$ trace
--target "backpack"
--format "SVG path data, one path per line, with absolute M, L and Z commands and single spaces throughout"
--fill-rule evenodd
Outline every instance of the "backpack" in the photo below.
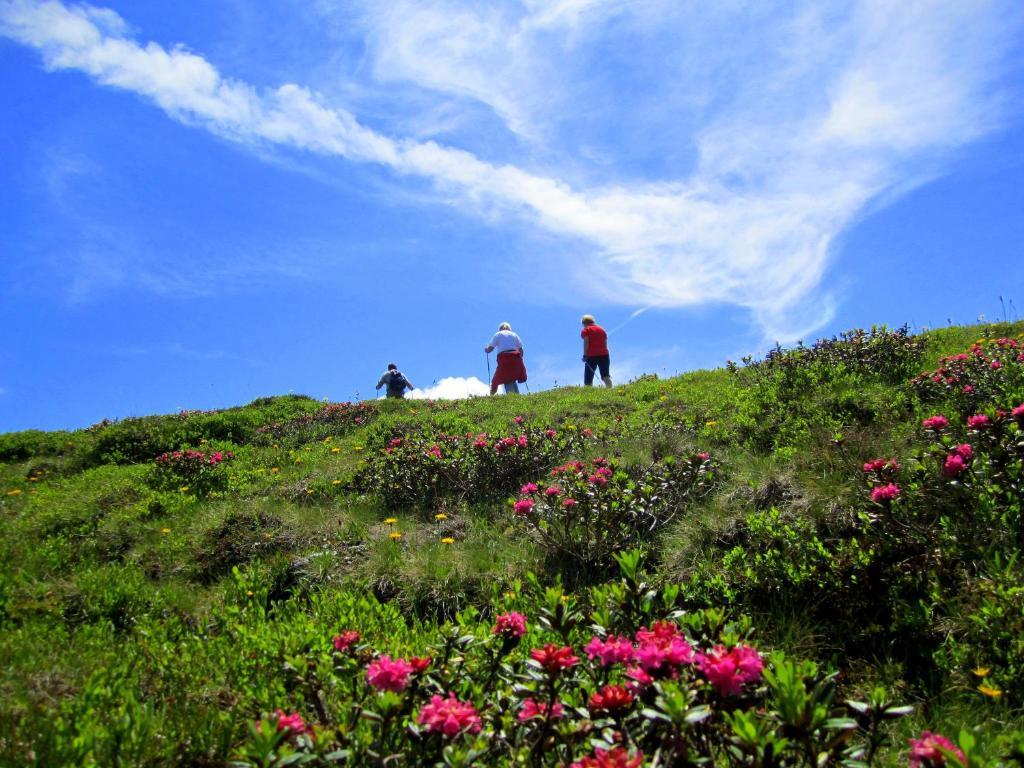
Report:
M 387 384 L 387 391 L 389 395 L 396 396 L 403 396 L 408 381 L 400 371 L 395 370 L 390 372 L 391 376 Z

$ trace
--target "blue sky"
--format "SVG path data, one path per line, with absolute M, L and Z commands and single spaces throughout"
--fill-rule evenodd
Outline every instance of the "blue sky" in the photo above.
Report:
M 96 4 L 0 0 L 0 328 L 0 430 L 83 427 L 102 418 L 234 405 L 290 391 L 336 400 L 366 397 L 391 359 L 427 394 L 456 396 L 479 391 L 487 369 L 482 347 L 503 319 L 522 334 L 533 389 L 581 381 L 579 315 L 590 311 L 610 331 L 613 379 L 715 366 L 772 344 L 878 323 L 929 326 L 1003 316 L 1024 311 L 1024 7 L 1007 1 L 678 3 L 674 0 L 527 0 L 487 3 L 453 0 L 208 0 L 170 4 L 136 0 Z

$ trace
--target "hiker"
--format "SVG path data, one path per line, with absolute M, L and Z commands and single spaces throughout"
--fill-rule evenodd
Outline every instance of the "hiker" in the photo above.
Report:
M 523 359 L 523 346 L 518 335 L 512 331 L 509 323 L 503 322 L 490 342 L 485 348 L 486 354 L 497 349 L 497 366 L 491 382 L 490 391 L 491 396 L 495 394 L 499 385 L 504 385 L 505 394 L 519 394 L 518 383 L 523 383 L 527 381 L 527 374 Z
M 389 398 L 396 398 L 400 399 L 404 398 L 406 387 L 410 390 L 415 388 L 413 384 L 399 371 L 396 363 L 389 363 L 386 372 L 382 375 L 375 388 L 379 391 L 381 387 L 387 385 L 386 396 Z
M 584 386 L 592 386 L 595 372 L 599 369 L 602 381 L 607 388 L 612 387 L 612 381 L 609 373 L 610 363 L 606 331 L 598 325 L 592 315 L 584 314 L 581 319 L 583 327 L 581 334 L 583 341 Z

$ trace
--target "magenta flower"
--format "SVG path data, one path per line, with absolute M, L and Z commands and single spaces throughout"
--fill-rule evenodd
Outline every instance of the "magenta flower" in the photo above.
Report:
M 520 415 L 516 415 L 513 420 L 515 424 L 520 425 L 524 422 L 524 417 Z
M 556 486 L 548 486 L 543 493 L 549 498 L 560 495 L 560 489 Z
M 644 761 L 644 755 L 641 751 L 631 754 L 623 747 L 616 747 L 610 750 L 596 748 L 592 756 L 586 756 L 570 764 L 569 768 L 640 768 Z
M 392 659 L 387 655 L 382 655 L 379 659 L 369 664 L 367 668 L 367 679 L 369 684 L 376 689 L 397 692 L 403 691 L 409 683 L 409 677 L 413 670 L 413 666 L 407 661 L 400 658 Z
M 607 485 L 608 481 L 607 477 L 601 474 L 594 474 L 589 477 L 588 480 L 591 484 L 599 487 L 603 487 Z
M 946 458 L 943 464 L 942 471 L 943 475 L 947 477 L 958 477 L 966 468 L 966 463 L 963 457 L 957 453 L 951 453 Z
M 491 633 L 501 635 L 506 638 L 520 638 L 527 632 L 527 624 L 525 615 L 519 612 L 511 611 L 496 617 L 495 624 Z
M 1002 366 L 1001 362 L 998 360 L 993 360 L 990 366 L 992 370 L 999 370 Z
M 517 439 L 517 443 L 519 447 L 523 448 L 527 447 L 528 443 L 528 439 L 526 435 L 520 435 Z
M 629 663 L 635 659 L 635 651 L 632 643 L 628 638 L 611 635 L 605 641 L 595 635 L 583 649 L 591 660 L 598 658 L 601 665 L 606 667 L 618 663 Z
M 964 385 L 962 388 L 962 393 L 965 394 L 970 394 L 974 392 L 974 390 L 973 386 L 969 385 Z
M 575 499 L 571 498 L 567 498 L 563 500 L 562 504 L 564 508 L 569 509 L 574 508 L 579 503 Z
M 952 756 L 963 766 L 967 766 L 967 759 L 963 751 L 945 736 L 927 731 L 922 731 L 918 739 L 909 739 L 910 750 L 909 761 L 911 768 L 936 768 L 945 764 L 948 756 Z
M 528 698 L 523 701 L 522 706 L 517 718 L 521 722 L 526 722 L 533 719 L 546 719 L 548 714 L 548 704 L 545 702 L 537 702 L 532 698 Z M 550 708 L 550 719 L 558 719 L 564 717 L 564 706 L 556 700 Z
M 554 439 L 557 435 L 556 431 L 552 429 L 547 429 L 544 433 L 546 437 L 550 439 Z
M 876 487 L 871 491 L 871 500 L 877 503 L 886 502 L 894 500 L 900 496 L 902 492 L 899 486 L 893 483 L 890 483 L 885 485 Z
M 722 645 L 718 645 L 706 654 L 698 654 L 697 659 L 697 666 L 721 696 L 740 694 L 744 685 L 759 680 L 763 670 L 763 664 L 756 650 L 745 645 L 738 645 L 728 651 Z
M 967 418 L 967 425 L 968 429 L 977 431 L 987 428 L 991 423 L 990 418 L 984 414 L 975 414 Z
M 353 630 L 347 630 L 332 638 L 332 642 L 335 650 L 339 652 L 346 652 L 349 648 L 360 640 L 360 633 Z
M 480 449 L 487 448 L 489 443 L 484 439 L 477 439 L 473 444 L 475 448 Z
M 521 487 L 521 494 L 526 495 L 536 493 L 539 489 L 536 483 L 528 482 Z
M 472 704 L 456 700 L 454 692 L 449 692 L 447 699 L 436 694 L 432 696 L 430 702 L 422 707 L 417 718 L 418 723 L 425 726 L 428 731 L 434 733 L 440 733 L 447 737 L 452 738 L 463 732 L 478 733 L 481 729 L 481 720 Z
M 949 421 L 945 416 L 937 415 L 924 419 L 922 422 L 922 427 L 927 430 L 936 431 L 940 431 L 949 425 Z
M 514 505 L 514 513 L 519 516 L 524 516 L 529 515 L 532 511 L 535 503 L 529 499 L 523 499 L 518 501 Z
M 1014 419 L 1020 421 L 1024 421 L 1024 404 L 1022 404 L 1012 409 L 1011 414 Z
M 966 461 L 970 461 L 973 457 L 973 447 L 969 444 L 959 444 L 954 448 L 954 452 L 960 456 Z
M 276 727 L 278 732 L 283 732 L 288 735 L 300 735 L 308 733 L 313 734 L 312 728 L 305 723 L 301 715 L 297 711 L 287 715 L 280 707 L 276 712 L 274 716 L 276 720 Z

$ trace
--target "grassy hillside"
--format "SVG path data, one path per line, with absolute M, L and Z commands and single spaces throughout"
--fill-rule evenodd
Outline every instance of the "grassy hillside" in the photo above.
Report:
M 1024 568 L 1021 564 L 1024 442 L 1024 323 L 941 329 L 917 337 L 880 328 L 668 380 L 646 377 L 613 390 L 566 388 L 525 396 L 442 402 L 321 403 L 304 397 L 265 398 L 240 408 L 105 422 L 78 432 L 0 434 L 0 763 L 15 765 L 361 765 L 480 764 L 681 765 L 708 762 L 751 766 L 904 763 L 913 737 L 919 765 L 956 761 L 960 748 L 972 765 L 1020 761 L 1024 744 Z M 924 729 L 948 735 L 950 748 L 935 750 Z

